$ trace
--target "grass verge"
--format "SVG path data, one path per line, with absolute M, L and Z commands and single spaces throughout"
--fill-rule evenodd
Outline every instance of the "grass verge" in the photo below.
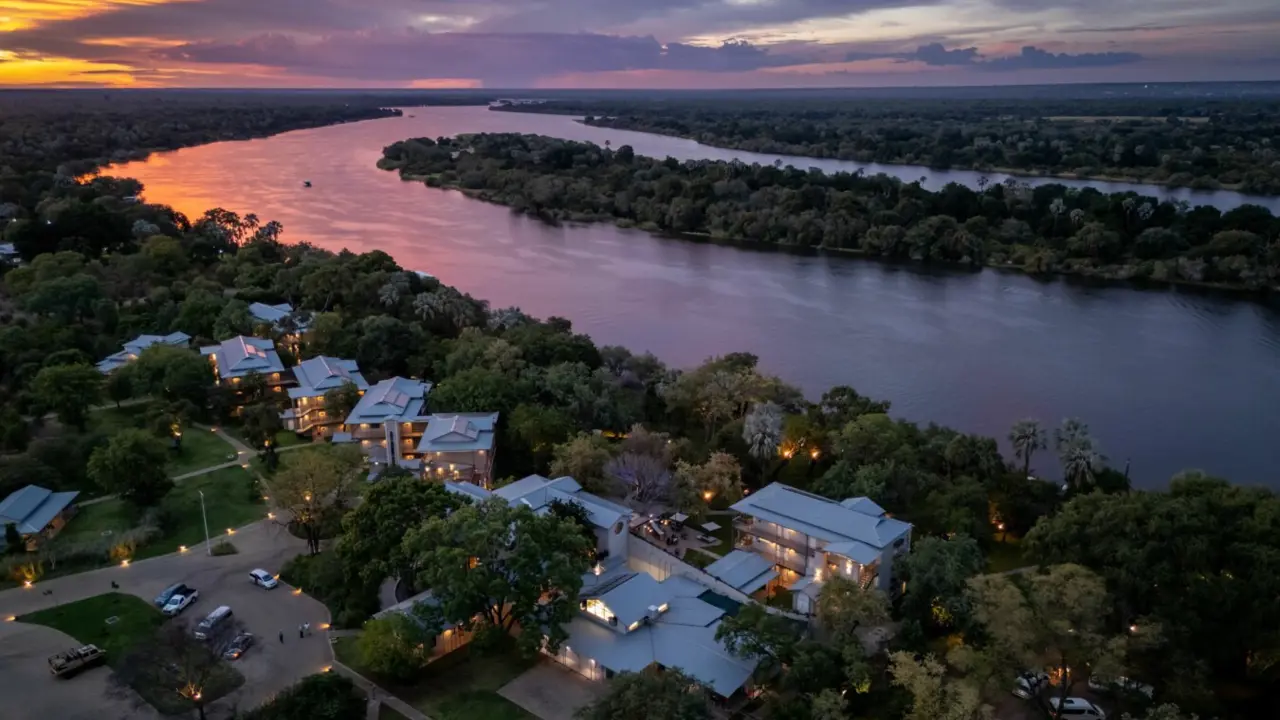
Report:
M 498 694 L 497 690 L 530 668 L 536 661 L 522 658 L 512 650 L 502 650 L 491 653 L 473 652 L 472 645 L 467 645 L 431 663 L 416 682 L 408 685 L 380 677 L 362 668 L 355 636 L 338 639 L 334 646 L 335 654 L 339 661 L 360 673 L 435 720 L 534 720 L 535 716 Z

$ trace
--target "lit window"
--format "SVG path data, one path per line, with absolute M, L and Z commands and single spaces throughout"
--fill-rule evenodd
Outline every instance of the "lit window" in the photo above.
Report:
M 596 598 L 592 598 L 587 601 L 586 611 L 590 614 L 608 622 L 615 616 L 603 602 Z

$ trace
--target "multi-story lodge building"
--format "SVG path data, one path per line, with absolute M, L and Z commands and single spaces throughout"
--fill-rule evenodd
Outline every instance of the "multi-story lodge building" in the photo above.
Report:
M 889 591 L 894 560 L 909 550 L 912 525 L 889 516 L 881 507 L 866 497 L 852 498 L 839 502 L 779 483 L 773 483 L 733 505 L 732 509 L 741 515 L 734 524 L 738 547 L 762 556 L 774 565 L 782 585 L 793 591 L 794 607 L 798 612 L 811 613 L 820 588 L 826 579 L 836 575 L 854 580 L 867 587 Z
M 394 376 L 369 388 L 345 420 L 343 430 L 332 434 L 333 443 L 356 442 L 375 466 L 395 464 L 411 470 L 420 470 L 422 466 L 418 446 L 430 416 L 426 414 L 426 397 L 432 386 L 430 382 Z
M 222 386 L 231 388 L 240 394 L 247 378 L 254 375 L 261 376 L 270 392 L 281 393 L 285 387 L 295 384 L 293 376 L 283 365 L 272 340 L 246 336 L 236 336 L 218 344 L 201 348 L 201 354 L 209 358 L 218 384 Z
M 314 437 L 331 437 L 334 431 L 339 429 L 345 418 L 326 409 L 325 395 L 331 390 L 340 389 L 349 382 L 362 394 L 370 388 L 358 367 L 356 361 L 322 356 L 318 356 L 302 362 L 293 368 L 293 374 L 299 385 L 288 390 L 291 406 L 280 415 L 285 428 L 300 434 L 310 434 Z
M 429 416 L 417 447 L 427 479 L 440 479 L 454 481 L 467 481 L 487 489 L 492 487 L 492 471 L 495 448 L 495 429 L 499 413 L 457 413 L 453 414 L 434 414 Z

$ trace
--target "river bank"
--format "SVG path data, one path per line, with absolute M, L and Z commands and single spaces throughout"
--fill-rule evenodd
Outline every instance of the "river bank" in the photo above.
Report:
M 1247 190 L 1244 182 L 1225 182 L 1205 177 L 1176 178 L 1181 172 L 1165 178 L 1153 177 L 1149 174 L 1130 174 L 1110 172 L 1083 173 L 1036 168 L 1021 168 L 996 165 L 953 162 L 942 165 L 924 164 L 920 162 L 890 159 L 858 159 L 826 153 L 820 154 L 809 152 L 807 147 L 783 144 L 762 148 L 757 140 L 738 142 L 706 133 L 684 132 L 669 127 L 621 122 L 614 116 L 583 117 L 579 109 L 549 109 L 545 106 L 512 106 L 490 106 L 492 111 L 531 114 L 561 114 L 589 127 L 645 133 L 688 140 L 709 147 L 761 154 L 777 154 L 827 161 L 852 162 L 867 165 L 903 168 L 919 168 L 933 172 L 963 171 L 984 174 L 999 174 L 1018 178 L 1100 183 L 1116 183 L 1207 192 L 1234 192 L 1257 198 L 1262 202 L 1280 197 L 1280 192 L 1258 192 Z M 1140 188 L 1133 192 L 1143 193 Z
M 771 245 L 783 250 L 814 251 L 972 269 L 988 267 L 1040 276 L 1077 276 L 1096 280 L 1210 288 L 1263 295 L 1280 287 L 1280 270 L 1263 257 L 1247 255 L 1244 243 L 1264 245 L 1278 221 L 1265 212 L 1255 218 L 1258 234 L 1239 231 L 1234 214 L 1189 225 L 1176 206 L 1137 201 L 1123 194 L 1073 193 L 1063 188 L 1041 188 L 1038 193 L 996 185 L 977 192 L 928 192 L 885 176 L 813 175 L 790 168 L 736 166 L 728 163 L 681 165 L 636 154 L 624 145 L 616 151 L 591 144 L 509 133 L 458 136 L 452 139 L 415 138 L 388 145 L 376 165 L 407 180 L 464 192 L 469 197 L 504 206 L 547 222 L 605 222 L 671 237 L 744 245 Z

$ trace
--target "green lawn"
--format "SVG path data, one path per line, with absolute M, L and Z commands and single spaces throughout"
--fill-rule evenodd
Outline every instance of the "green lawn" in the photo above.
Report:
M 18 617 L 18 621 L 48 626 L 67 634 L 83 644 L 94 644 L 106 651 L 108 665 L 117 662 L 125 652 L 142 640 L 150 636 L 164 621 L 164 616 L 147 602 L 135 596 L 121 593 L 108 593 Z M 107 624 L 106 619 L 116 616 L 117 622 Z
M 987 553 L 987 573 L 1000 573 L 1034 564 L 1023 556 L 1020 540 L 1010 539 L 1003 542 L 994 542 Z
M 715 531 L 707 534 L 716 538 L 719 542 L 715 545 L 704 548 L 723 557 L 733 550 L 733 529 L 731 524 L 732 516 L 711 516 L 710 519 L 722 526 Z
M 168 466 L 170 474 L 175 476 L 226 463 L 235 459 L 236 450 L 229 444 L 214 433 L 196 428 L 188 428 L 183 434 L 180 452 L 170 451 L 170 460 Z
M 91 428 L 98 429 L 108 433 L 112 433 L 122 429 L 141 427 L 147 414 L 152 411 L 153 402 L 145 402 L 118 408 L 108 407 L 93 411 L 89 414 L 89 423 Z
M 334 650 L 339 661 L 377 683 L 407 703 L 436 720 L 534 720 L 534 716 L 498 694 L 497 690 L 531 667 L 535 661 L 523 659 L 512 651 L 491 654 L 473 653 L 469 644 L 430 664 L 417 683 L 407 685 L 376 676 L 360 666 L 355 636 L 337 639 Z
M 294 432 L 287 430 L 280 430 L 275 437 L 275 444 L 277 448 L 289 447 L 295 445 L 301 444 L 308 441 L 301 438 Z M 244 433 L 243 426 L 236 422 L 231 422 L 220 426 L 223 431 L 253 448 L 253 444 L 249 442 Z
M 205 540 L 199 493 L 203 490 L 210 534 L 214 540 L 225 537 L 227 528 L 237 528 L 265 517 L 266 507 L 261 495 L 261 490 L 251 474 L 240 467 L 232 467 L 180 481 L 162 503 L 173 519 L 173 526 L 161 536 L 138 550 L 135 558 L 140 559 L 173 552 L 183 545 L 194 547 Z M 113 499 L 80 508 L 78 515 L 71 520 L 57 539 L 57 543 L 69 545 L 101 539 L 105 531 L 120 533 L 133 527 L 133 512 L 123 501 Z

